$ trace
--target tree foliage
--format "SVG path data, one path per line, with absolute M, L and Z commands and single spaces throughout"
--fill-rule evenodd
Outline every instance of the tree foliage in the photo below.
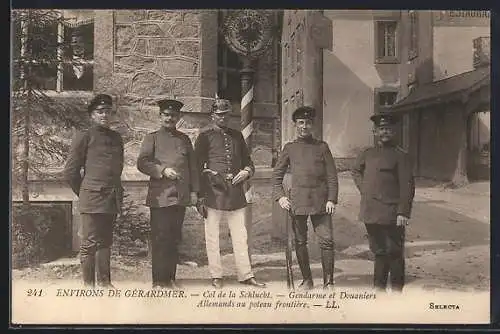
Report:
M 41 10 L 27 9 L 13 11 L 12 16 L 13 34 L 13 43 L 12 102 L 11 109 L 13 153 L 12 158 L 13 186 L 24 190 L 23 201 L 29 202 L 29 194 L 26 182 L 32 177 L 40 179 L 54 176 L 51 170 L 61 166 L 66 157 L 70 143 L 61 134 L 75 127 L 80 127 L 86 123 L 84 116 L 77 104 L 62 99 L 58 99 L 48 95 L 44 89 L 44 83 L 64 60 L 60 56 L 65 48 L 69 48 L 69 41 L 59 41 L 57 26 L 64 21 L 57 10 Z
M 44 84 L 65 61 L 62 56 L 65 48 L 69 48 L 69 42 L 58 37 L 60 24 L 64 21 L 58 10 L 47 10 L 26 9 L 13 11 L 11 17 L 13 46 L 11 56 L 12 69 L 11 76 L 11 124 L 12 166 L 11 171 L 12 187 L 14 191 L 20 191 L 22 195 L 22 210 L 12 213 L 12 250 L 22 252 L 19 258 L 25 259 L 21 262 L 30 264 L 35 261 L 39 250 L 37 231 L 34 220 L 35 213 L 30 205 L 30 193 L 29 184 L 30 178 L 42 179 L 57 176 L 52 171 L 61 166 L 66 157 L 70 143 L 60 135 L 64 132 L 85 124 L 85 120 L 77 105 L 53 98 L 46 93 Z M 13 254 L 14 265 L 18 254 Z

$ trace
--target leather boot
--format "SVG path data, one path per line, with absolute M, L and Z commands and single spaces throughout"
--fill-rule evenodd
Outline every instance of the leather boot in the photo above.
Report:
M 389 272 L 389 265 L 388 260 L 386 255 L 376 255 L 374 263 L 374 286 L 376 290 L 382 291 L 386 290 Z
M 405 261 L 403 255 L 398 254 L 392 257 L 390 263 L 389 267 L 391 287 L 391 291 L 396 292 L 402 292 L 405 281 Z
M 312 275 L 309 262 L 309 257 L 307 245 L 296 245 L 296 253 L 297 259 L 302 276 L 303 280 L 299 285 L 299 289 L 308 290 L 312 289 L 314 284 L 313 285 Z
M 95 258 L 92 256 L 86 256 L 81 258 L 81 268 L 83 281 L 85 286 L 90 287 L 94 287 L 95 285 Z
M 321 252 L 321 258 L 323 273 L 323 278 L 324 288 L 326 289 L 333 288 L 334 284 L 334 251 L 330 249 L 322 249 Z
M 96 251 L 96 258 L 97 266 L 96 270 L 97 278 L 97 285 L 105 287 L 112 287 L 111 283 L 110 268 L 110 258 L 111 252 L 110 248 L 101 248 Z

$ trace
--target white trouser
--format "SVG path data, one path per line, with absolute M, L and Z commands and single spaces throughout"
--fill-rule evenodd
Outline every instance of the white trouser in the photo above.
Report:
M 220 221 L 226 216 L 230 232 L 237 271 L 238 280 L 241 281 L 254 277 L 251 268 L 250 260 L 248 252 L 247 235 L 247 231 L 244 222 L 245 212 L 245 208 L 229 211 L 207 208 L 208 214 L 205 223 L 205 233 L 206 247 L 210 273 L 213 278 L 223 278 L 223 270 L 221 261 L 219 240 L 220 226 Z

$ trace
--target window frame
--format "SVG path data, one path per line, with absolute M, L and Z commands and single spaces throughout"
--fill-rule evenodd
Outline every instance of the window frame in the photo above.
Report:
M 379 18 L 374 21 L 374 55 L 376 65 L 377 64 L 396 64 L 400 63 L 400 56 L 401 36 L 400 31 L 401 27 L 400 23 L 400 19 L 392 18 Z M 380 24 L 395 23 L 394 38 L 394 56 L 390 56 L 380 55 L 379 52 L 381 42 L 379 39 Z M 385 41 L 381 43 L 385 43 Z
M 380 95 L 384 93 L 395 93 L 395 99 L 394 103 L 396 103 L 400 94 L 400 89 L 397 87 L 387 87 L 389 86 L 384 87 L 374 88 L 374 112 L 377 113 L 384 110 L 388 110 L 389 109 L 391 105 L 387 106 L 388 107 L 382 106 L 380 104 Z
M 49 95 L 56 95 L 62 93 L 74 93 L 82 95 L 92 94 L 94 89 L 93 82 L 91 89 L 81 90 L 64 90 L 64 74 L 65 70 L 64 65 L 69 64 L 75 64 L 75 61 L 68 60 L 64 58 L 65 30 L 67 28 L 75 28 L 86 25 L 92 25 L 92 31 L 95 23 L 94 17 L 74 23 L 66 22 L 57 22 L 57 34 L 56 39 L 57 46 L 55 51 L 57 60 L 55 80 L 55 89 L 39 89 Z M 87 60 L 87 59 L 78 60 L 78 64 L 84 66 L 92 66 L 92 77 L 94 74 L 94 67 L 95 63 L 94 59 Z M 19 54 L 22 58 L 23 53 L 24 55 L 23 41 L 20 41 L 20 49 Z M 37 65 L 37 61 L 36 59 L 31 62 Z M 94 53 L 95 43 L 91 52 Z M 93 32 L 92 36 L 95 42 L 95 36 Z M 13 62 L 19 62 L 19 61 L 13 58 Z M 61 18 L 63 14 L 61 11 Z M 46 78 L 52 78 L 51 76 Z
M 409 30 L 408 56 L 408 60 L 410 61 L 418 57 L 419 39 L 419 19 L 418 14 L 416 10 L 408 10 Z

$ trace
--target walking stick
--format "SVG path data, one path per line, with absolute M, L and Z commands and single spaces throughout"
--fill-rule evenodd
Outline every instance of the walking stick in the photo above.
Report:
M 286 261 L 287 285 L 288 289 L 294 290 L 294 283 L 292 261 L 293 235 L 293 229 L 292 227 L 294 223 L 294 215 L 291 207 L 288 211 L 288 216 L 286 220 L 286 230 L 287 240 L 285 253 Z

